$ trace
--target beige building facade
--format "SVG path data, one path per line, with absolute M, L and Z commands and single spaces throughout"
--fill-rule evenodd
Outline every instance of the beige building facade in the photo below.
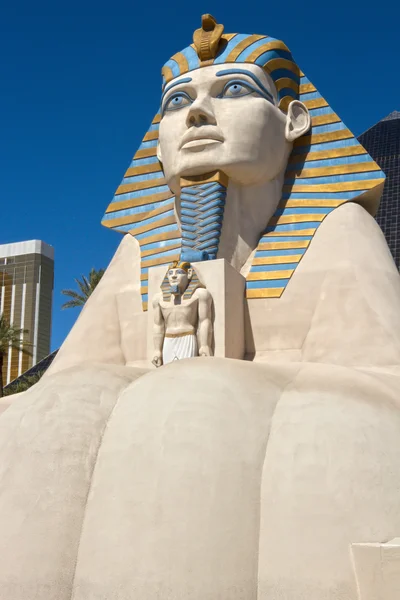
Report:
M 3 381 L 8 384 L 36 363 L 49 354 L 50 350 L 53 286 L 54 274 L 54 251 L 52 247 L 39 240 L 26 241 L 0 245 L 0 314 L 4 314 L 7 319 L 18 328 L 25 329 L 24 339 L 31 344 L 31 356 L 14 349 L 10 350 L 4 362 L 3 373 Z

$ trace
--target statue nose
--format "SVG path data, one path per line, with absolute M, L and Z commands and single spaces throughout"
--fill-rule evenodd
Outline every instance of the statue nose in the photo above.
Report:
M 216 125 L 216 120 L 212 108 L 211 104 L 208 99 L 204 98 L 202 99 L 198 98 L 190 107 L 187 118 L 187 127 L 195 126 L 212 125 Z

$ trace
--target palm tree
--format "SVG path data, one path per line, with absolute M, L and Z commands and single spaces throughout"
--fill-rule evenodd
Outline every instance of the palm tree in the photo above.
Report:
M 10 349 L 15 349 L 31 356 L 31 352 L 26 348 L 33 345 L 29 342 L 23 340 L 23 334 L 28 333 L 27 330 L 17 328 L 9 323 L 9 322 L 1 313 L 0 318 L 0 397 L 3 397 L 3 374 L 2 374 L 4 359 Z
M 105 269 L 101 269 L 97 270 L 92 268 L 89 274 L 89 278 L 83 275 L 81 279 L 74 279 L 79 288 L 79 292 L 69 289 L 62 290 L 61 293 L 72 298 L 62 305 L 62 309 L 80 307 L 84 305 L 95 289 L 104 274 Z

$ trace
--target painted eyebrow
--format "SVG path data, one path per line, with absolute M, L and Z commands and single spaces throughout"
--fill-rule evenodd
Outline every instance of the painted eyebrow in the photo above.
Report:
M 174 87 L 183 83 L 187 83 L 192 81 L 192 78 L 188 77 L 180 79 L 180 80 L 173 83 L 166 88 L 163 93 L 161 99 L 163 99 L 167 92 Z
M 244 69 L 225 69 L 227 70 L 218 71 L 216 74 L 217 77 L 220 77 L 224 75 L 240 74 L 245 75 L 251 78 L 259 87 L 267 97 L 270 101 L 274 103 L 274 99 L 272 95 L 265 87 L 261 82 L 258 77 L 251 72 Z

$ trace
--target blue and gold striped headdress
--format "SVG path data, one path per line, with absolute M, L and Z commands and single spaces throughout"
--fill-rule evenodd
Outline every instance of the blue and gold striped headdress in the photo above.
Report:
M 161 285 L 162 296 L 164 301 L 169 301 L 171 297 L 171 287 L 168 278 L 168 270 L 178 268 L 183 269 L 187 272 L 191 267 L 193 270 L 192 276 L 186 289 L 183 294 L 183 299 L 190 299 L 196 289 L 205 287 L 199 279 L 197 274 L 195 270 L 189 262 L 176 260 L 169 265 Z
M 276 86 L 280 109 L 285 113 L 291 101 L 297 98 L 308 107 L 311 117 L 311 130 L 295 142 L 286 172 L 282 198 L 278 208 L 261 237 L 247 280 L 247 298 L 280 297 L 324 218 L 335 208 L 348 201 L 360 202 L 374 215 L 377 209 L 384 181 L 384 174 L 314 86 L 300 70 L 286 45 L 281 41 L 265 35 L 224 34 L 222 25 L 216 23 L 210 15 L 204 15 L 201 28 L 193 34 L 194 43 L 172 57 L 162 69 L 164 86 L 176 77 L 192 70 L 215 64 L 230 63 L 256 64 L 266 71 Z M 154 119 L 104 216 L 103 224 L 122 233 L 130 233 L 138 240 L 141 248 L 141 272 L 143 307 L 147 308 L 147 284 L 149 267 L 168 263 L 179 258 L 183 243 L 174 212 L 174 195 L 166 184 L 162 167 L 156 156 L 160 113 Z M 185 181 L 189 199 L 192 183 L 197 195 L 203 197 L 214 193 L 215 178 L 211 177 L 200 186 L 194 181 Z

